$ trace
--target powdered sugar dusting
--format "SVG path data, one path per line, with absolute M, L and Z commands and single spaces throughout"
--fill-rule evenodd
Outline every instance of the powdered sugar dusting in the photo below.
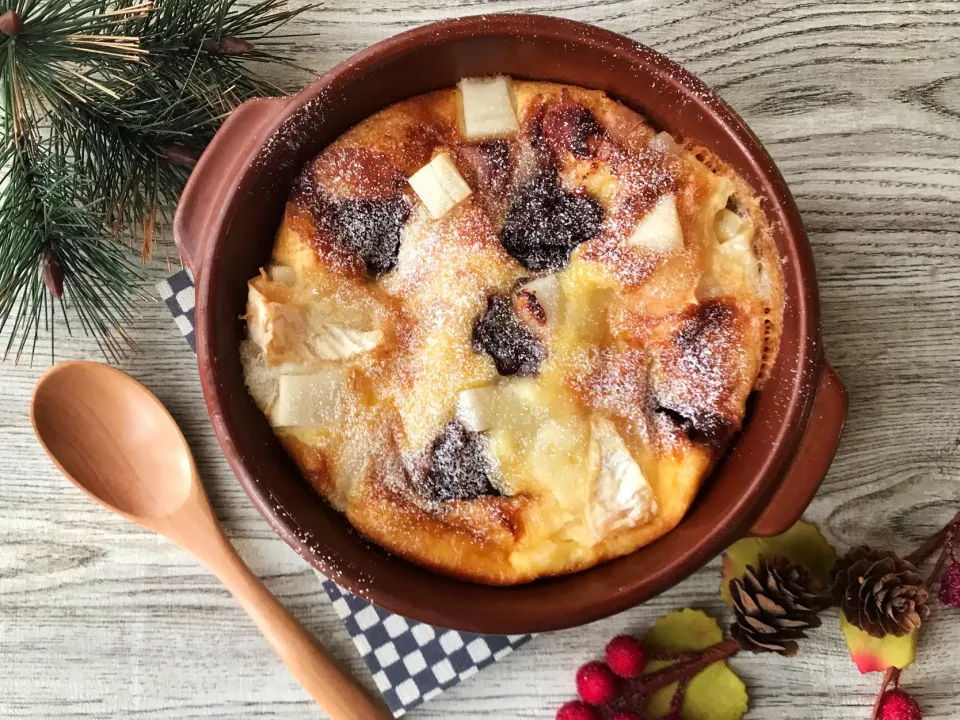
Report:
M 683 166 L 677 158 L 660 150 L 648 148 L 639 153 L 627 153 L 616 147 L 608 149 L 606 153 L 610 168 L 612 189 L 607 215 L 600 236 L 584 248 L 584 259 L 600 263 L 622 283 L 628 286 L 639 286 L 645 282 L 663 259 L 663 254 L 629 246 L 625 242 L 639 223 L 654 207 L 663 195 L 675 193 L 680 189 L 683 176 Z
M 626 422 L 630 434 L 649 442 L 651 438 L 648 431 L 646 412 L 648 394 L 647 389 L 647 356 L 644 350 L 630 347 L 619 349 L 608 347 L 593 349 L 587 364 L 588 372 L 574 379 L 574 387 L 583 394 L 587 403 L 593 407 Z
M 747 392 L 752 382 L 752 377 L 744 384 L 746 368 L 743 343 L 743 320 L 736 305 L 721 299 L 707 301 L 686 312 L 656 359 L 652 376 L 654 397 L 657 403 L 655 412 L 679 426 L 691 439 L 722 447 L 739 425 Z

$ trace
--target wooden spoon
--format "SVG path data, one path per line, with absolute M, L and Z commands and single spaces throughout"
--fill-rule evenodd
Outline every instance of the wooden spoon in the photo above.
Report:
M 225 584 L 299 682 L 334 720 L 391 718 L 391 714 L 338 665 L 304 627 L 274 597 L 237 554 L 217 522 L 202 487 L 189 446 L 171 415 L 147 388 L 123 372 L 95 362 L 79 361 L 56 364 L 41 377 L 33 393 L 30 418 L 40 443 L 63 474 L 89 496 L 113 512 L 166 537 L 195 556 Z

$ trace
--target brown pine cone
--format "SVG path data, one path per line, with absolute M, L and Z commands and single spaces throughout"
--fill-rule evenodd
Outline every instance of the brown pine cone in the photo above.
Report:
M 900 558 L 892 550 L 878 550 L 863 545 L 851 549 L 837 561 L 831 575 L 832 592 L 835 604 L 839 605 L 848 621 L 872 636 L 880 638 L 886 635 L 902 636 L 916 629 L 929 614 L 927 586 L 914 565 Z
M 735 620 L 730 632 L 742 649 L 757 652 L 775 652 L 785 656 L 793 656 L 798 648 L 796 640 L 806 637 L 804 630 L 821 626 L 818 614 L 828 602 L 821 592 L 815 579 L 803 568 L 780 556 L 770 560 L 761 556 L 757 570 L 748 566 L 742 579 L 731 579 L 730 589 L 734 605 Z

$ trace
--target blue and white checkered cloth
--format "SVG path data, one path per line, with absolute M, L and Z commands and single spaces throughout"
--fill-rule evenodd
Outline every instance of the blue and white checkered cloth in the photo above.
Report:
M 531 639 L 532 635 L 493 636 L 449 630 L 414 621 L 379 608 L 341 588 L 329 579 L 322 578 L 323 587 L 370 671 L 374 681 L 394 717 L 398 717 L 504 657 Z M 159 284 L 158 288 L 177 325 L 191 347 L 195 352 L 195 300 L 193 276 L 184 269 Z

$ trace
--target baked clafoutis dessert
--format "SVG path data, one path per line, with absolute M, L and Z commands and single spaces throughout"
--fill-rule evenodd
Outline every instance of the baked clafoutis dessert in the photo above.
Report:
M 346 132 L 304 168 L 293 186 L 269 264 L 248 283 L 247 334 L 240 350 L 248 390 L 307 481 L 362 534 L 401 557 L 448 574 L 484 583 L 511 584 L 579 570 L 649 544 L 677 525 L 743 421 L 748 395 L 764 383 L 777 354 L 783 302 L 779 263 L 761 204 L 749 187 L 709 151 L 652 129 L 641 116 L 597 90 L 491 76 L 463 79 L 457 87 L 418 96 L 386 108 Z

